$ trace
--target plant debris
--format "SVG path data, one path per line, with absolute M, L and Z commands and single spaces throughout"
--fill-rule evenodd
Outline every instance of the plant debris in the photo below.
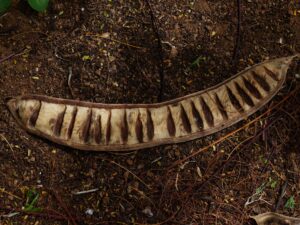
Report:
M 186 143 L 164 146 L 127 153 L 106 153 L 82 152 L 57 145 L 28 134 L 18 127 L 6 108 L 5 103 L 8 97 L 24 94 L 40 94 L 57 97 L 107 103 L 156 103 L 160 92 L 160 66 L 164 69 L 163 98 L 167 100 L 186 95 L 212 86 L 223 81 L 249 66 L 264 60 L 300 53 L 300 6 L 295 0 L 253 1 L 240 1 L 240 30 L 237 36 L 237 1 L 218 0 L 210 1 L 149 0 L 155 24 L 151 19 L 150 9 L 145 1 L 77 0 L 72 1 L 52 0 L 45 13 L 37 13 L 21 1 L 14 1 L 9 11 L 0 16 L 0 224 L 40 224 L 51 225 L 76 224 L 80 225 L 107 224 L 251 224 L 250 216 L 272 211 L 290 217 L 299 217 L 300 213 L 300 157 L 299 153 L 300 119 L 300 96 L 299 85 L 300 63 L 296 60 L 289 70 L 286 83 L 278 95 L 259 112 L 235 125 L 213 135 Z M 251 204 L 245 205 L 247 199 L 257 193 Z M 158 55 L 158 36 L 160 40 L 162 55 Z M 233 63 L 234 47 L 238 46 L 236 59 Z

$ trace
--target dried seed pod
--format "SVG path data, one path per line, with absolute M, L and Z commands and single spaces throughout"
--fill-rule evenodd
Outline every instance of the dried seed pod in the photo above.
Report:
M 250 216 L 251 219 L 255 220 L 256 224 L 259 225 L 277 224 L 278 225 L 300 225 L 300 218 L 293 217 L 289 217 L 281 214 L 271 212 L 267 212 L 254 216 Z
M 93 103 L 55 98 L 37 95 L 25 95 L 10 99 L 7 104 L 16 121 L 27 131 L 60 144 L 83 150 L 108 151 L 114 151 L 133 150 L 151 147 L 164 144 L 184 142 L 214 133 L 234 124 L 255 112 L 269 101 L 280 89 L 285 80 L 287 71 L 294 56 L 265 61 L 241 72 L 227 80 L 211 88 L 169 101 L 155 104 L 109 104 Z

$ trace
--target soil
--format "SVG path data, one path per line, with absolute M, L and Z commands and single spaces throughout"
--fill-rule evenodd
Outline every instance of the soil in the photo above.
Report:
M 237 0 L 185 0 L 149 1 L 151 8 L 146 0 L 132 1 L 76 0 L 70 1 L 52 0 L 47 11 L 43 13 L 34 12 L 25 1 L 14 1 L 12 8 L 0 18 L 0 220 L 0 224 L 184 224 L 252 224 L 248 216 L 272 211 L 295 217 L 300 217 L 300 161 L 299 126 L 300 122 L 299 61 L 294 63 L 288 73 L 288 79 L 282 90 L 264 109 L 235 126 L 201 139 L 177 145 L 169 145 L 126 153 L 110 153 L 84 152 L 54 144 L 27 133 L 16 124 L 6 107 L 7 97 L 31 93 L 96 102 L 113 103 L 148 103 L 175 98 L 215 85 L 247 67 L 266 59 L 291 55 L 300 52 L 300 2 L 296 0 L 253 0 L 241 1 L 240 9 L 241 19 L 237 15 Z M 256 117 L 283 100 L 275 109 L 258 120 Z M 162 75 L 164 75 L 163 96 L 159 95 Z M 240 131 L 235 131 L 250 121 L 254 122 Z M 241 30 L 237 34 L 237 25 L 240 21 Z M 32 202 L 31 193 L 36 196 L 36 202 Z M 200 154 L 184 159 L 200 150 Z M 245 204 L 249 198 L 253 200 L 252 204 Z M 231 132 L 229 137 L 221 138 Z M 221 139 L 216 145 L 212 143 Z

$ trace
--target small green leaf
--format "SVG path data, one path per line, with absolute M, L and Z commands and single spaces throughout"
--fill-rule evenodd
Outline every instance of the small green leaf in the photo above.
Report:
M 273 189 L 276 187 L 277 183 L 277 181 L 272 179 L 273 178 L 269 177 L 268 185 Z
M 291 196 L 287 201 L 284 207 L 290 209 L 294 209 L 295 205 L 295 201 L 294 196 Z
M 259 158 L 259 160 L 263 162 L 265 164 L 269 163 L 267 162 L 269 161 L 262 156 L 264 155 L 260 155 Z
M 83 61 L 92 60 L 92 57 L 88 55 L 84 55 L 82 58 Z
M 39 212 L 43 210 L 40 208 L 35 207 L 36 204 L 39 198 L 39 193 L 34 189 L 30 189 L 27 193 L 26 199 L 26 203 L 23 209 L 24 211 L 29 212 Z
M 0 0 L 0 14 L 1 14 L 7 11 L 11 4 L 11 0 Z
M 198 57 L 191 63 L 191 67 L 199 67 L 199 66 L 201 62 L 204 62 L 208 59 L 204 56 L 200 56 Z
M 256 194 L 260 194 L 264 191 L 266 184 L 267 183 L 263 183 L 261 186 L 256 189 Z
M 274 189 L 275 189 L 276 185 L 277 185 L 277 181 L 275 180 L 276 181 L 272 181 L 270 185 L 271 188 Z
M 35 10 L 39 12 L 41 12 L 47 9 L 49 1 L 50 0 L 27 0 L 29 5 Z
M 41 208 L 30 206 L 25 207 L 27 206 L 25 206 L 23 210 L 27 212 L 40 212 L 43 210 Z

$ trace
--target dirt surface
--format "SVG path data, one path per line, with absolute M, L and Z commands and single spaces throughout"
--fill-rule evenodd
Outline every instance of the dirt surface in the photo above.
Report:
M 53 0 L 46 13 L 36 13 L 27 6 L 25 1 L 15 1 L 10 11 L 0 17 L 0 224 L 188 224 L 250 224 L 249 216 L 269 211 L 273 211 L 295 217 L 300 217 L 300 163 L 299 126 L 300 122 L 299 61 L 294 63 L 288 73 L 288 79 L 283 89 L 264 109 L 237 125 L 202 139 L 181 144 L 164 146 L 127 153 L 106 153 L 84 152 L 57 145 L 28 134 L 16 125 L 5 104 L 7 97 L 30 93 L 105 103 L 149 103 L 159 101 L 160 77 L 164 73 L 163 101 L 174 98 L 215 85 L 247 67 L 266 59 L 291 55 L 300 52 L 300 2 L 296 0 L 241 0 L 241 20 L 237 15 L 237 1 L 213 0 L 180 0 L 150 1 L 151 9 L 145 0 L 133 1 L 76 0 L 72 1 Z M 237 133 L 236 129 L 252 121 L 254 122 Z M 273 107 L 273 111 L 265 114 L 261 119 L 255 118 Z M 38 193 L 34 203 L 28 193 Z M 237 24 L 240 20 L 241 30 L 237 39 Z M 254 202 L 245 206 L 251 195 Z M 89 189 L 92 193 L 80 193 Z M 232 131 L 229 137 L 221 138 Z M 69 77 L 71 89 L 67 86 Z

